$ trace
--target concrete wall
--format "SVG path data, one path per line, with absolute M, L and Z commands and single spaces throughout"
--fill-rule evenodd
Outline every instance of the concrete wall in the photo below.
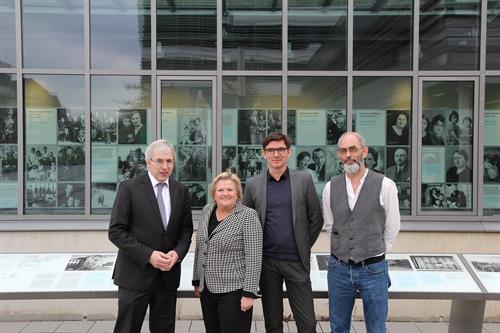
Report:
M 0 253 L 17 252 L 113 252 L 117 249 L 107 240 L 107 231 L 10 231 L 0 233 Z M 116 316 L 116 299 L 92 300 L 38 300 L 4 301 L 0 302 L 0 320 L 45 319 L 76 320 L 86 319 L 110 319 Z M 401 232 L 392 251 L 397 252 L 477 253 L 500 253 L 500 238 L 497 233 Z M 438 300 L 391 300 L 389 307 L 389 320 L 439 321 L 448 319 L 451 302 Z M 179 318 L 188 319 L 201 319 L 201 310 L 197 299 L 183 299 L 178 302 L 177 312 Z M 485 321 L 500 322 L 500 302 L 487 302 L 485 316 Z M 328 303 L 326 299 L 317 299 L 315 302 L 317 318 L 328 319 Z M 329 239 L 324 231 L 312 250 L 318 252 L 329 252 Z M 362 319 L 362 304 L 357 300 L 353 317 L 357 319 Z M 262 318 L 261 302 L 257 300 L 254 313 L 255 318 Z M 289 307 L 285 304 L 285 315 L 292 315 Z M 191 252 L 194 248 L 194 237 Z

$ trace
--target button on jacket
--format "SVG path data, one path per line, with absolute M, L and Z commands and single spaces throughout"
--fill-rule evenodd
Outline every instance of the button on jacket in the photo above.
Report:
M 240 289 L 256 295 L 258 290 L 261 269 L 262 255 L 262 227 L 255 210 L 244 206 L 238 202 L 228 216 L 217 225 L 212 234 L 208 236 L 208 226 L 211 214 L 216 207 L 214 203 L 206 205 L 202 211 L 197 233 L 193 275 L 193 285 L 199 285 L 201 292 L 207 286 L 211 293 L 225 293 Z

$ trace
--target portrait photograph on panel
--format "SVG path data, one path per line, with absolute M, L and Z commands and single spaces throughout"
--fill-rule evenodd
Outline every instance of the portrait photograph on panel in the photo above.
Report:
M 472 182 L 472 152 L 470 147 L 465 148 L 459 147 L 448 147 L 446 150 L 446 165 L 447 169 L 446 174 L 446 182 Z
M 265 167 L 265 160 L 262 154 L 262 146 L 238 146 L 238 175 L 241 181 L 245 181 L 246 179 L 260 174 L 264 171 Z
M 317 148 L 313 147 L 297 146 L 295 149 L 295 164 L 290 166 L 298 171 L 300 171 L 309 174 L 312 178 L 314 182 L 319 182 L 319 174 L 315 171 L 320 170 L 315 166 L 317 166 L 313 158 L 313 151 Z M 323 171 L 326 167 L 326 163 L 324 163 Z
M 471 188 L 471 184 L 451 183 L 447 184 L 445 189 L 446 203 L 445 203 L 447 208 L 471 208 L 471 195 L 472 193 Z
M 116 195 L 116 183 L 93 183 L 91 189 L 91 197 L 92 209 L 107 208 L 112 208 Z
M 288 110 L 287 113 L 287 134 L 291 140 L 293 145 L 297 144 L 296 143 L 296 110 Z
M 410 158 L 411 154 L 409 148 L 410 147 L 387 147 L 387 167 L 384 174 L 395 182 L 409 182 L 411 174 L 411 167 Z
M 282 119 L 281 110 L 268 110 L 267 125 L 267 134 L 268 134 L 272 132 L 282 132 Z
M 263 140 L 267 134 L 267 127 L 266 110 L 252 109 L 248 110 L 238 110 L 238 144 L 244 144 L 257 145 L 262 144 Z
M 0 144 L 0 180 L 4 180 L 17 181 L 17 165 L 18 157 L 17 144 Z
M 147 169 L 145 161 L 145 148 L 142 146 L 118 146 L 118 161 L 117 165 L 118 169 L 118 181 L 120 182 L 127 179 L 133 178 L 133 177 L 147 173 Z
M 422 206 L 428 208 L 445 208 L 445 189 L 444 184 L 422 184 Z
M 57 184 L 52 182 L 35 182 L 33 183 L 30 182 L 26 183 L 25 200 L 26 208 L 51 208 L 56 207 L 57 197 Z
M 337 145 L 333 145 L 331 146 L 327 146 L 326 149 L 327 156 L 326 161 L 326 171 L 325 180 L 323 181 L 328 181 L 333 177 L 342 173 L 343 171 L 342 164 L 340 159 L 337 155 Z
M 417 270 L 447 271 L 462 271 L 462 269 L 458 262 L 457 262 L 453 256 L 427 255 L 423 256 L 411 255 L 410 257 L 414 265 Z
M 327 110 L 326 112 L 327 140 L 327 144 L 337 144 L 339 139 L 342 134 L 346 132 L 346 114 L 345 110 Z
M 57 166 L 58 180 L 62 180 L 77 181 L 75 180 L 83 181 L 85 174 L 84 170 L 85 160 L 85 155 L 83 146 L 63 146 L 59 148 L 57 162 Z
M 27 181 L 41 181 L 56 180 L 57 178 L 56 158 L 57 152 L 57 147 L 52 145 L 45 145 L 41 146 L 26 146 L 26 161 Z
M 145 109 L 121 109 L 118 114 L 118 143 L 123 144 L 147 144 L 146 111 Z
M 193 209 L 196 208 L 203 208 L 207 203 L 207 199 L 208 195 L 206 185 L 201 183 L 185 183 L 188 189 L 191 196 L 191 206 Z
M 238 167 L 238 163 L 237 148 L 233 146 L 229 147 L 222 147 L 222 169 L 223 171 L 229 169 L 233 173 L 237 174 Z
M 408 145 L 410 138 L 410 115 L 409 111 L 393 110 L 387 110 L 387 130 L 386 137 L 387 145 Z
M 17 113 L 15 108 L 0 108 L 0 144 L 5 143 L 17 143 Z
M 399 208 L 402 209 L 409 210 L 411 207 L 411 190 L 410 183 L 397 183 L 398 193 Z
M 445 122 L 446 124 L 446 112 L 441 110 L 423 110 L 422 128 L 425 132 L 422 139 L 422 145 L 445 145 L 446 131 Z
M 85 191 L 83 183 L 58 183 L 58 207 L 63 208 L 84 208 L 84 193 Z
M 500 147 L 485 147 L 484 151 L 483 172 L 483 177 L 484 183 L 496 183 L 500 182 L 500 176 L 499 172 L 500 162 Z
M 206 110 L 198 110 L 191 109 L 187 110 L 179 110 L 178 115 L 178 145 L 203 145 L 207 143 L 207 132 L 209 127 L 208 122 L 210 121 L 209 114 Z
M 85 143 L 85 117 L 83 109 L 76 109 L 58 108 L 57 111 L 58 143 L 62 144 Z
M 207 167 L 207 146 L 178 146 L 176 168 L 177 172 L 177 176 L 180 181 L 206 181 Z
M 114 110 L 92 110 L 91 117 L 91 141 L 94 143 L 113 144 L 117 144 L 117 112 Z M 125 116 L 122 120 L 125 124 L 124 126 L 128 125 L 130 128 L 130 118 Z M 122 140 L 124 144 L 129 139 L 125 138 Z
M 365 165 L 367 168 L 372 170 L 378 173 L 382 173 L 382 175 L 385 171 L 385 166 L 384 168 L 385 160 L 385 151 L 384 147 L 382 147 L 368 146 L 368 151 L 367 155 L 364 160 Z

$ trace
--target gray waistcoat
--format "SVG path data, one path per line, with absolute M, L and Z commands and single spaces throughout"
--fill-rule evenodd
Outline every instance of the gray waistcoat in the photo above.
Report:
M 380 192 L 384 176 L 369 170 L 358 198 L 352 212 L 349 207 L 346 188 L 345 174 L 338 175 L 332 179 L 330 187 L 330 203 L 334 219 L 331 235 L 331 253 L 341 260 L 345 262 L 351 259 L 355 262 L 359 262 L 366 259 L 380 254 L 386 251 L 384 239 L 385 221 L 385 212 L 379 201 Z

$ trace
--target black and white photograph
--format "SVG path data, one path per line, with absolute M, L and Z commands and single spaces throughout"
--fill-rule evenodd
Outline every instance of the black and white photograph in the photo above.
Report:
M 178 179 L 181 181 L 200 181 L 204 182 L 207 178 L 207 146 L 178 146 L 176 167 Z
M 230 169 L 232 173 L 237 173 L 238 165 L 238 158 L 237 151 L 236 147 L 222 147 L 222 170 L 225 170 Z
M 400 147 L 387 147 L 387 167 L 385 171 L 385 175 L 396 183 L 401 182 L 409 182 L 411 174 L 411 166 L 410 159 L 411 153 L 409 147 L 404 146 Z
M 497 257 L 487 256 L 489 257 L 484 256 L 484 260 L 483 258 L 478 258 L 478 256 L 475 256 L 475 259 L 471 260 L 471 263 L 477 271 L 483 272 L 496 273 L 500 273 L 500 257 L 496 256 Z
M 423 110 L 423 116 L 422 125 L 423 129 L 422 138 L 422 145 L 445 145 L 446 132 L 445 127 L 446 117 L 445 119 L 446 112 L 439 110 Z
M 388 264 L 390 272 L 391 271 L 412 271 L 413 269 L 409 260 L 407 259 L 387 259 Z
M 267 125 L 268 131 L 267 135 L 268 134 L 272 132 L 282 132 L 282 119 L 281 110 L 268 110 Z
M 297 111 L 295 110 L 288 110 L 287 115 L 287 134 L 291 140 L 292 141 L 292 145 L 295 145 L 297 141 L 296 140 L 296 115 Z
M 85 139 L 85 118 L 83 109 L 75 109 L 57 108 L 57 118 L 58 138 L 58 142 L 61 144 L 70 143 L 68 144 L 79 143 L 84 143 Z
M 416 270 L 420 270 L 441 271 L 462 271 L 462 268 L 453 256 L 439 255 L 433 256 L 435 255 L 411 255 L 410 257 Z
M 52 145 L 49 146 L 45 145 L 43 146 L 27 146 L 26 151 L 26 162 L 27 180 L 32 181 L 42 181 L 57 180 L 57 170 L 56 163 L 57 147 Z
M 382 173 L 382 175 L 385 171 L 385 151 L 384 147 L 376 146 L 369 146 L 368 148 L 368 152 L 364 161 L 366 167 L 378 173 Z
M 399 208 L 402 209 L 409 210 L 411 207 L 411 190 L 410 183 L 397 183 L 398 193 Z
M 133 178 L 133 177 L 147 173 L 147 169 L 145 161 L 144 148 L 140 146 L 130 147 L 129 145 L 124 147 L 119 147 L 118 152 L 118 161 L 117 165 L 118 169 L 118 181 L 120 182 L 127 179 Z
M 346 112 L 343 110 L 327 110 L 326 112 L 327 140 L 327 144 L 337 144 L 339 139 L 342 134 L 346 132 Z
M 91 193 L 92 209 L 108 208 L 112 208 L 114 200 L 116 196 L 116 183 L 92 183 Z
M 105 271 L 112 270 L 116 258 L 115 254 L 106 255 L 96 254 L 90 255 L 72 255 L 65 268 L 65 271 Z
M 17 148 L 18 148 L 17 144 L 0 144 L 0 180 L 7 181 L 17 181 L 17 169 L 18 153 Z
M 320 254 L 316 255 L 317 265 L 318 263 L 318 269 L 321 271 L 327 271 L 328 269 L 328 263 L 330 256 L 331 255 L 318 255 Z
M 446 151 L 446 165 L 447 169 L 446 174 L 446 182 L 472 182 L 472 158 L 471 151 L 470 147 L 466 148 L 453 147 L 449 147 Z
M 387 145 L 408 145 L 410 138 L 410 115 L 409 111 L 395 110 L 387 110 L 387 130 L 386 137 Z
M 123 144 L 146 144 L 147 139 L 146 118 L 146 109 L 121 109 L 118 114 L 118 143 Z
M 323 181 L 328 181 L 333 177 L 342 173 L 343 169 L 341 161 L 338 157 L 337 154 L 337 147 L 336 145 L 334 146 L 327 146 L 326 149 L 327 154 L 326 163 L 326 173 L 325 180 Z
M 238 146 L 238 175 L 241 181 L 244 181 L 248 178 L 261 174 L 265 169 L 265 160 L 262 154 L 262 150 L 261 146 Z
M 206 110 L 180 110 L 178 116 L 178 130 L 179 136 L 177 141 L 179 145 L 205 145 L 207 142 L 207 135 L 208 129 L 207 122 L 209 119 L 209 113 L 206 112 Z
M 262 144 L 263 140 L 267 134 L 268 126 L 267 128 L 266 110 L 257 109 L 253 109 L 249 110 L 245 109 L 246 110 L 238 110 L 238 144 L 244 144 L 257 145 Z
M 459 125 L 459 113 L 455 110 L 450 110 L 447 115 L 445 121 L 446 119 L 446 139 L 445 141 L 447 145 L 449 145 L 454 146 L 459 145 L 460 141 L 461 129 Z
M 207 203 L 207 199 L 208 195 L 207 190 L 205 185 L 201 183 L 187 183 L 185 184 L 188 188 L 189 192 L 191 196 L 191 207 L 194 208 L 203 208 Z
M 314 147 L 307 147 L 301 146 L 295 148 L 296 155 L 295 158 L 295 165 L 292 166 L 298 171 L 300 171 L 309 174 L 312 178 L 314 182 L 319 182 L 319 175 L 316 171 L 316 165 L 313 159 L 313 155 Z M 325 169 L 327 164 L 324 164 Z
M 496 183 L 500 182 L 499 166 L 500 164 L 500 147 L 485 147 L 484 151 L 483 174 L 483 179 L 484 183 Z
M 422 184 L 422 206 L 428 208 L 445 208 L 445 188 L 444 184 Z
M 27 208 L 49 208 L 56 207 L 57 197 L 57 183 L 39 182 L 33 183 L 26 183 L 26 196 L 25 200 Z
M 0 108 L 0 143 L 17 143 L 17 113 L 15 108 Z
M 83 146 L 63 146 L 59 148 L 57 163 L 58 180 L 63 181 L 83 181 L 85 173 L 84 171 L 85 159 L 85 155 Z
M 58 208 L 83 208 L 84 204 L 85 192 L 83 183 L 58 183 Z
M 91 116 L 91 140 L 93 143 L 114 144 L 117 142 L 117 119 L 115 110 L 93 110 Z M 130 118 L 124 118 L 128 125 L 130 126 Z
M 470 188 L 469 190 L 465 187 L 468 185 L 462 184 L 452 183 L 446 185 L 445 191 L 446 201 L 446 208 L 470 208 Z
M 460 123 L 460 129 L 459 144 L 462 145 L 472 145 L 473 141 L 473 120 L 471 116 L 471 114 L 470 114 L 463 117 L 462 118 L 459 123 Z

